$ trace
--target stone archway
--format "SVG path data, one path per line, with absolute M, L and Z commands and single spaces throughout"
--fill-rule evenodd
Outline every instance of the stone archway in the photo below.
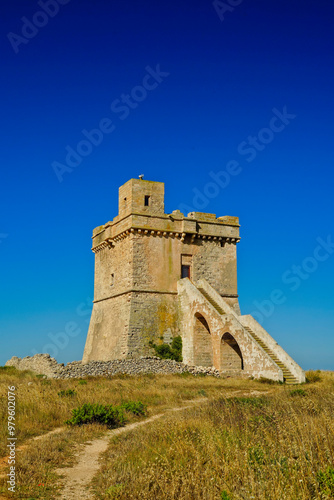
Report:
M 194 333 L 193 337 L 194 355 L 194 364 L 198 366 L 202 366 L 209 367 L 213 366 L 213 353 L 212 336 L 207 322 L 204 317 L 200 314 L 196 312 L 194 320 Z
M 220 356 L 220 370 L 243 370 L 243 359 L 241 351 L 239 345 L 235 339 L 230 333 L 226 332 L 222 337 L 221 341 Z

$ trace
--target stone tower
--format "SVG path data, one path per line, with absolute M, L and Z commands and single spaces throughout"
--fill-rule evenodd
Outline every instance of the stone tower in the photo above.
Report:
M 227 371 L 244 370 L 250 374 L 282 380 L 288 377 L 300 381 L 303 376 L 300 367 L 281 349 L 280 357 L 276 361 L 277 349 L 272 353 L 274 341 L 251 316 L 241 316 L 238 301 L 237 284 L 236 245 L 239 240 L 239 221 L 237 217 L 225 216 L 216 218 L 214 214 L 192 212 L 186 216 L 177 210 L 165 215 L 164 204 L 164 183 L 132 178 L 119 188 L 119 212 L 113 220 L 93 230 L 93 244 L 92 249 L 95 254 L 94 304 L 84 353 L 83 361 L 120 359 L 152 354 L 149 341 L 161 342 L 161 338 L 167 342 L 176 335 L 181 335 L 183 342 L 183 358 L 187 363 L 214 367 Z M 265 348 L 260 344 L 265 336 Z

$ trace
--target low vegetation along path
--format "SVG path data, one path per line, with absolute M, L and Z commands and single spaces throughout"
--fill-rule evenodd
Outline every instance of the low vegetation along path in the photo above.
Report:
M 64 500 L 90 499 L 93 498 L 87 487 L 97 472 L 100 467 L 99 457 L 105 452 L 109 444 L 110 438 L 114 436 L 131 430 L 139 426 L 144 425 L 162 417 L 165 414 L 159 414 L 140 422 L 130 424 L 124 427 L 109 431 L 101 438 L 96 439 L 86 444 L 78 454 L 78 461 L 76 465 L 63 469 L 57 469 L 56 472 L 65 477 L 65 484 L 60 497 Z
M 64 485 L 60 498 L 63 500 L 76 500 L 79 498 L 85 500 L 94 498 L 92 493 L 89 491 L 88 486 L 100 467 L 100 456 L 107 450 L 110 440 L 113 436 L 121 434 L 152 422 L 164 416 L 168 412 L 175 411 L 179 411 L 190 408 L 195 404 L 202 403 L 208 399 L 200 397 L 199 399 L 188 401 L 188 405 L 169 409 L 162 413 L 153 416 L 140 422 L 130 424 L 120 428 L 108 431 L 103 437 L 94 440 L 84 445 L 77 455 L 77 461 L 76 465 L 67 468 L 57 469 L 56 472 L 64 478 Z M 241 391 L 235 391 L 231 394 L 226 395 L 226 397 L 251 395 L 260 396 L 267 393 L 269 391 L 250 391 L 240 394 Z

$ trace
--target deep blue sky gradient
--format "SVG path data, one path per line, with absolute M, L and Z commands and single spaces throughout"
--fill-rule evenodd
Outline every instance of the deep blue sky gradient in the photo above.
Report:
M 0 25 L 2 62 L 1 83 L 1 146 L 0 295 L 1 306 L 0 323 L 2 342 L 0 365 L 13 355 L 24 356 L 47 350 L 61 362 L 81 359 L 88 326 L 90 305 L 93 295 L 94 257 L 90 250 L 92 229 L 117 215 L 118 187 L 129 179 L 145 173 L 145 179 L 165 182 L 167 213 L 183 205 L 219 215 L 239 215 L 242 241 L 238 244 L 238 275 L 241 310 L 245 314 L 259 310 L 275 289 L 280 289 L 286 300 L 263 315 L 263 325 L 303 368 L 334 369 L 333 298 L 334 253 L 330 253 L 292 290 L 291 269 L 313 255 L 319 237 L 326 241 L 333 232 L 333 172 L 334 4 L 330 1 L 244 0 L 221 20 L 211 1 L 84 1 L 73 0 L 59 7 L 59 12 L 15 53 L 7 35 L 11 32 L 21 36 L 24 16 L 30 21 L 41 8 L 38 3 L 14 0 L 3 5 Z M 103 118 L 111 119 L 115 128 L 71 173 L 65 173 L 60 183 L 52 167 L 53 162 L 65 163 L 66 145 L 75 149 L 83 138 L 82 129 L 94 130 Z M 155 68 L 170 74 L 123 120 L 109 106 L 142 82 L 148 67 Z M 249 155 L 238 152 L 240 145 L 269 125 L 274 110 L 284 111 L 296 116 L 249 162 Z M 239 163 L 240 174 L 232 176 L 227 186 L 210 192 L 211 172 L 219 173 L 233 160 Z M 76 333 L 62 349 L 65 328 Z M 211 192 L 199 207 L 197 193 Z M 282 281 L 283 273 L 290 278 L 290 284 Z

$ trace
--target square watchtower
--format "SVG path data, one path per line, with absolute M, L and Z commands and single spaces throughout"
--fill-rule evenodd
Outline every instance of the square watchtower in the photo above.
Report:
M 239 221 L 237 217 L 217 217 L 213 214 L 193 212 L 186 216 L 177 210 L 165 215 L 164 204 L 164 183 L 130 178 L 119 190 L 119 214 L 111 221 L 93 231 L 93 250 L 95 257 L 94 305 L 84 353 L 83 361 L 120 359 L 140 356 L 150 353 L 149 340 L 157 341 L 162 337 L 172 337 L 180 333 L 180 313 L 177 288 L 177 282 L 182 278 L 187 277 L 194 281 L 204 278 L 229 304 L 235 311 L 239 312 L 237 289 L 236 244 L 239 240 Z

